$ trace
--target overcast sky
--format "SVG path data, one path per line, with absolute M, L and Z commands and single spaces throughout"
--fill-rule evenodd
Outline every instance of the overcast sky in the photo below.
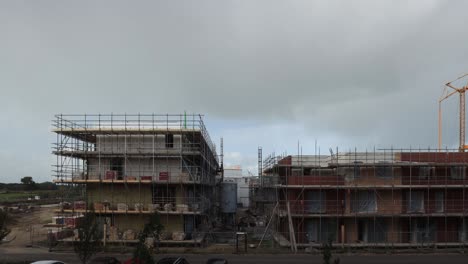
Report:
M 437 147 L 437 99 L 441 95 L 444 83 L 468 72 L 468 1 L 442 1 L 432 0 L 410 1 L 270 1 L 212 1 L 0 1 L 0 181 L 17 183 L 22 176 L 29 175 L 38 181 L 51 180 L 51 166 L 55 160 L 51 154 L 51 144 L 55 138 L 51 130 L 51 121 L 55 113 L 180 113 L 184 111 L 203 114 L 212 138 L 217 141 L 224 136 L 226 161 L 228 165 L 239 164 L 256 174 L 257 147 L 262 145 L 265 155 L 271 152 L 296 154 L 298 140 L 305 154 L 313 154 L 316 139 L 322 152 L 328 153 L 328 148 L 352 149 Z M 458 145 L 457 99 L 455 95 L 444 103 L 444 145 L 453 147 Z

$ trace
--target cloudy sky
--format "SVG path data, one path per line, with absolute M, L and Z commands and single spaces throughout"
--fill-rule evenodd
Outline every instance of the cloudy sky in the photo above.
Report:
M 304 153 L 313 154 L 316 139 L 322 152 L 328 153 L 329 146 L 342 150 L 384 148 L 437 147 L 437 99 L 441 95 L 444 83 L 468 72 L 468 2 L 427 0 L 415 1 L 329 1 L 214 1 L 0 1 L 0 181 L 18 182 L 22 176 L 31 175 L 38 181 L 51 180 L 51 166 L 55 160 L 51 154 L 51 144 L 55 138 L 51 131 L 51 121 L 55 113 L 203 113 L 212 138 L 217 141 L 224 136 L 226 164 L 239 164 L 255 173 L 258 146 L 262 146 L 265 154 L 272 152 L 295 154 L 299 140 Z M 457 100 L 455 96 L 444 103 L 444 146 L 453 147 L 458 145 Z

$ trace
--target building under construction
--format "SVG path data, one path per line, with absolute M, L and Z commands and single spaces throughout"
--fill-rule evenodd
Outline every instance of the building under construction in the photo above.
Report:
M 82 191 L 82 199 L 71 201 L 64 194 L 64 201 L 70 202 L 69 206 L 64 205 L 58 212 L 59 216 L 66 219 L 78 217 L 93 207 L 104 230 L 104 238 L 107 242 L 136 240 L 135 236 L 147 221 L 149 214 L 158 211 L 165 230 L 160 242 L 170 244 L 196 244 L 202 242 L 204 234 L 215 214 L 216 178 L 220 168 L 215 146 L 211 140 L 200 115 L 56 115 L 53 124 L 57 139 L 52 151 L 57 157 L 55 170 L 55 183 L 66 184 Z
M 467 177 L 468 153 L 448 150 L 382 150 L 371 152 L 339 152 L 323 155 L 271 156 L 264 160 L 261 184 L 252 186 L 252 192 L 260 194 L 252 200 L 252 207 L 261 207 L 270 217 L 268 225 L 278 242 L 284 246 L 289 246 L 294 251 L 301 247 L 319 246 L 324 242 L 331 241 L 338 245 L 353 247 L 406 247 L 421 246 L 458 247 L 466 245 L 468 241 L 468 181 Z

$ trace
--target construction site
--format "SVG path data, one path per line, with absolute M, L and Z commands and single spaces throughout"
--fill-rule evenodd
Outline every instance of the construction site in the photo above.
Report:
M 271 154 L 264 158 L 262 148 L 258 148 L 258 175 L 243 176 L 240 166 L 224 169 L 222 138 L 219 156 L 215 145 L 211 140 L 201 115 L 141 115 L 56 115 L 53 123 L 56 140 L 52 151 L 57 157 L 54 169 L 55 183 L 69 187 L 71 191 L 63 193 L 61 207 L 56 210 L 55 223 L 63 228 L 56 232 L 55 239 L 59 241 L 73 241 L 77 235 L 72 232 L 84 214 L 92 210 L 97 213 L 104 244 L 136 243 L 136 237 L 150 215 L 157 211 L 165 230 L 158 239 L 161 246 L 202 247 L 214 243 L 239 247 L 239 241 L 250 248 L 258 250 L 264 248 L 289 250 L 295 252 L 320 248 L 327 242 L 337 247 L 353 249 L 397 249 L 446 248 L 465 249 L 468 242 L 468 155 L 465 143 L 465 92 L 468 87 L 456 88 L 450 81 L 439 100 L 439 148 L 417 149 L 376 149 L 369 151 L 330 149 L 324 156 L 317 147 L 312 155 L 303 155 L 300 146 L 296 155 L 279 155 Z M 441 103 L 454 94 L 460 94 L 459 148 L 455 149 L 442 148 Z
M 253 203 L 271 216 L 270 229 L 294 251 L 307 247 L 321 247 L 323 243 L 330 241 L 336 245 L 354 248 L 366 247 L 399 248 L 424 247 L 464 247 L 468 241 L 468 197 L 466 173 L 467 153 L 455 151 L 419 150 L 384 150 L 373 152 L 339 152 L 329 155 L 270 156 L 265 161 L 261 184 L 256 191 L 263 195 L 254 196 Z
M 310 249 L 322 247 L 324 243 L 331 243 L 339 247 L 356 249 L 363 248 L 367 250 L 371 248 L 395 249 L 428 248 L 450 248 L 465 249 L 468 241 L 468 194 L 467 183 L 468 147 L 465 143 L 465 92 L 468 88 L 465 82 L 459 89 L 454 83 L 463 79 L 468 75 L 464 75 L 446 84 L 442 95 L 439 99 L 438 148 L 432 149 L 383 149 L 361 152 L 355 150 L 344 151 L 329 149 L 329 154 L 324 155 L 316 148 L 313 155 L 302 155 L 302 148 L 298 145 L 297 155 L 278 155 L 272 154 L 263 159 L 261 147 L 258 151 L 258 159 L 259 177 L 255 185 L 251 186 L 251 206 L 256 215 L 269 215 L 267 227 L 280 246 L 289 247 L 293 253 L 304 247 Z M 459 94 L 459 147 L 455 149 L 442 149 L 442 102 L 455 94 Z
M 211 221 L 217 214 L 216 195 L 217 177 L 220 173 L 220 166 L 214 143 L 211 140 L 200 115 L 56 115 L 53 124 L 57 139 L 52 151 L 58 159 L 54 169 L 56 183 L 67 185 L 80 191 L 82 195 L 79 199 L 70 200 L 65 191 L 63 195 L 63 202 L 57 212 L 57 224 L 74 227 L 83 215 L 91 209 L 96 212 L 105 243 L 136 242 L 137 235 L 153 212 L 159 212 L 164 231 L 160 238 L 161 244 L 198 245 L 203 241 L 205 234 L 211 225 Z M 57 235 L 59 240 L 74 240 L 66 235 Z

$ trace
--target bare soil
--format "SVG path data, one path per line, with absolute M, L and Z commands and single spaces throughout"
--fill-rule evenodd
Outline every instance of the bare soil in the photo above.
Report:
M 57 208 L 52 207 L 46 208 L 36 207 L 32 212 L 12 213 L 10 216 L 14 219 L 13 224 L 9 226 L 11 232 L 5 240 L 10 242 L 3 243 L 1 247 L 26 247 L 37 244 L 40 241 L 46 241 L 47 237 L 47 229 L 43 227 L 45 223 L 46 224 L 52 222 L 52 218 L 54 214 L 53 210 Z

